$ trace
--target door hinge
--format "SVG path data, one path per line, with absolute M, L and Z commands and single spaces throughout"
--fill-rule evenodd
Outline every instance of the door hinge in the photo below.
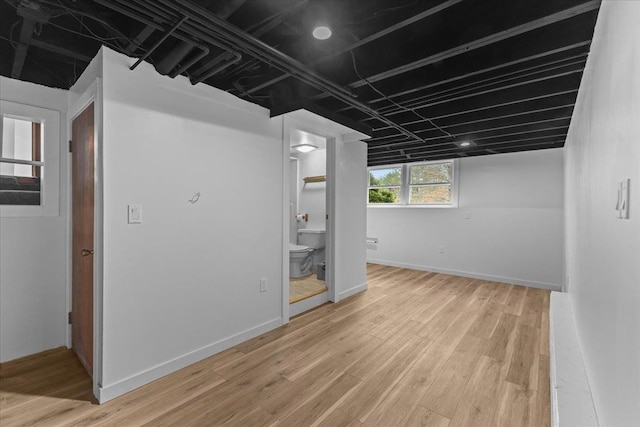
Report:
M 68 324 L 72 324 L 72 312 L 68 312 Z
M 72 151 L 72 140 L 69 140 L 68 143 L 68 150 L 70 154 Z

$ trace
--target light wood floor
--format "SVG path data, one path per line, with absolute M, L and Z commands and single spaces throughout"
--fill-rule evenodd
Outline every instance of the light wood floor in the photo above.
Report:
M 289 303 L 291 304 L 316 295 L 323 292 L 327 291 L 327 289 L 324 281 L 318 280 L 316 274 L 313 274 L 309 276 L 297 279 L 289 278 Z
M 550 419 L 548 332 L 549 291 L 375 265 L 368 265 L 369 290 L 337 304 L 327 304 L 293 319 L 291 323 L 177 372 L 100 406 L 91 401 L 90 381 L 71 352 L 61 348 L 0 366 L 0 425 L 86 426 L 189 425 L 284 426 L 352 426 L 367 425 L 390 426 L 549 426 Z

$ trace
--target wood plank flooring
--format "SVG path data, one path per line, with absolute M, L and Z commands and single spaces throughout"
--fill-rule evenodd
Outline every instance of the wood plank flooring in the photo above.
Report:
M 92 400 L 90 380 L 72 352 L 61 348 L 0 365 L 0 426 L 13 426 L 329 426 L 529 426 L 542 427 L 550 425 L 548 333 L 549 291 L 378 265 L 368 265 L 369 290 L 336 304 L 328 304 L 294 318 L 290 323 L 99 406 Z
M 315 273 L 306 277 L 297 279 L 291 278 L 289 280 L 289 303 L 291 304 L 327 291 L 325 281 L 317 279 Z

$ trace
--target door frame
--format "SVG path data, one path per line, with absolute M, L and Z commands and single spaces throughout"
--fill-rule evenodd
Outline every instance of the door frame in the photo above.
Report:
M 102 371 L 103 316 L 102 312 L 103 302 L 103 182 L 102 153 L 102 78 L 97 78 L 70 106 L 67 112 L 67 134 L 71 140 L 72 134 L 72 122 L 90 103 L 94 103 L 94 237 L 93 247 L 94 251 L 93 260 L 93 394 L 100 401 L 100 386 L 102 382 Z M 72 306 L 72 237 L 73 232 L 72 215 L 72 155 L 66 148 L 67 160 L 67 260 L 67 312 L 71 312 Z M 66 345 L 68 349 L 72 347 L 71 325 L 67 324 L 67 334 Z
M 332 302 L 337 302 L 337 296 L 332 258 L 335 252 L 333 246 L 335 241 L 333 224 L 335 211 L 335 204 L 333 199 L 335 195 L 335 146 L 338 135 L 327 131 L 326 123 L 328 119 L 317 116 L 312 120 L 299 119 L 288 113 L 282 116 L 282 154 L 283 164 L 282 195 L 283 199 L 282 220 L 282 323 L 287 324 L 290 319 L 289 294 L 289 213 L 290 169 L 289 164 L 291 139 L 291 130 L 294 129 L 310 133 L 325 138 L 327 154 L 326 161 L 326 194 L 325 207 L 328 217 L 325 228 L 326 243 L 325 248 L 325 257 L 328 267 L 326 271 L 325 282 L 327 289 L 327 299 Z

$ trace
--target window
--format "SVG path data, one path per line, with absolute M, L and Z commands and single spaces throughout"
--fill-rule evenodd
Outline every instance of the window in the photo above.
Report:
M 402 176 L 401 167 L 393 167 L 389 168 L 369 169 L 369 203 L 400 203 L 401 198 Z
M 42 123 L 5 116 L 2 119 L 2 136 L 0 156 L 0 204 L 7 205 L 41 205 L 41 180 L 43 163 L 42 158 Z
M 0 105 L 0 133 L 2 137 L 0 141 L 0 212 L 2 216 L 59 216 L 59 167 L 60 123 L 59 115 L 57 111 L 1 100 Z
M 447 161 L 413 163 L 401 165 L 369 168 L 369 175 L 368 202 L 372 205 L 403 205 L 457 207 L 457 193 L 455 183 L 455 160 Z

